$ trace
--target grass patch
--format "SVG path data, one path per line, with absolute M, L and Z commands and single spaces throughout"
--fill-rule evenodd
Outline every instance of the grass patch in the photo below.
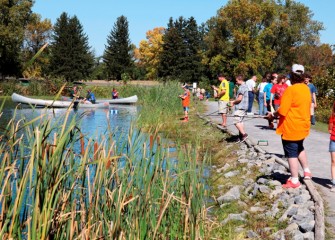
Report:
M 325 133 L 329 133 L 328 130 L 328 123 L 319 122 L 315 122 L 317 123 L 313 126 L 314 125 L 311 125 L 311 129 L 314 129 L 321 132 Z

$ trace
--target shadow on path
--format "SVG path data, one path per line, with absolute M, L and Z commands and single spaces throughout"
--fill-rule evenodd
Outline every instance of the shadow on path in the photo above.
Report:
M 324 187 L 330 189 L 331 183 L 330 179 L 316 177 L 312 177 L 312 181 L 315 183 Z

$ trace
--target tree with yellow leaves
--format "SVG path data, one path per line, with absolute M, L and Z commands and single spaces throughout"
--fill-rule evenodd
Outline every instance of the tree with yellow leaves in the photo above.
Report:
M 48 19 L 41 20 L 41 15 L 33 13 L 31 17 L 31 21 L 28 24 L 25 30 L 24 44 L 22 51 L 23 51 L 24 69 L 23 76 L 27 78 L 38 78 L 42 77 L 42 69 L 47 67 L 49 60 L 48 56 L 45 49 L 49 42 L 51 37 L 52 29 L 52 25 L 50 20 Z
M 158 27 L 148 31 L 146 33 L 146 39 L 148 40 L 142 40 L 139 45 L 139 46 L 140 47 L 135 49 L 135 58 L 137 59 L 137 63 L 139 67 L 141 67 L 145 68 L 147 73 L 146 76 L 147 79 L 156 79 L 157 77 L 157 70 L 159 63 L 159 57 L 158 57 L 162 50 L 163 38 L 164 33 L 165 29 L 164 27 Z

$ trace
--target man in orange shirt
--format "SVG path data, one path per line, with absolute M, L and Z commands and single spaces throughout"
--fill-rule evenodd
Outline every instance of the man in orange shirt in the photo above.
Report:
M 299 188 L 300 185 L 298 173 L 299 169 L 299 161 L 304 171 L 304 175 L 305 179 L 311 179 L 311 173 L 308 166 L 306 153 L 303 144 L 304 139 L 308 136 L 310 128 L 310 110 L 311 100 L 309 88 L 304 84 L 304 80 L 302 76 L 304 72 L 304 67 L 301 65 L 295 64 L 292 66 L 291 79 L 293 85 L 287 88 L 283 94 L 281 101 L 281 104 L 278 110 L 273 113 L 268 113 L 267 117 L 270 118 L 279 117 L 279 123 L 276 132 L 277 134 L 281 135 L 285 155 L 288 159 L 291 176 L 283 186 L 285 188 Z
M 179 96 L 182 100 L 182 104 L 184 111 L 184 118 L 183 122 L 188 122 L 189 119 L 188 114 L 190 102 L 190 92 L 188 88 L 187 84 L 183 84 L 182 87 L 184 89 L 184 93 L 183 95 L 179 95 Z

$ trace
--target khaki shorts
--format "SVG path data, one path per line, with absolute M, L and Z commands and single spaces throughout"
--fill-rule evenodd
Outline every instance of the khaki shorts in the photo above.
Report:
M 233 122 L 234 124 L 243 122 L 243 120 L 246 115 L 246 110 L 236 110 L 234 113 L 234 117 Z
M 228 103 L 230 102 L 224 101 L 219 100 L 218 103 L 218 113 L 221 114 L 227 114 L 228 112 Z

